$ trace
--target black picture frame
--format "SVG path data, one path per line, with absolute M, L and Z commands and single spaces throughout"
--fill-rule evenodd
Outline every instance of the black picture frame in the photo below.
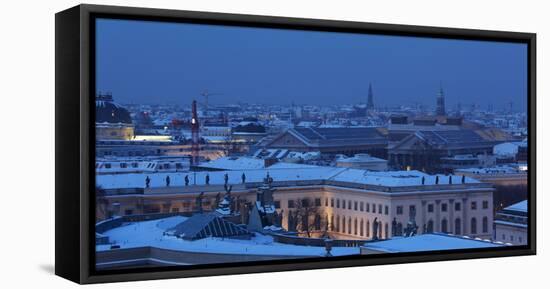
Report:
M 55 17 L 55 88 L 56 157 L 55 232 L 55 274 L 78 283 L 92 283 L 203 276 L 327 268 L 406 263 L 526 255 L 536 254 L 536 50 L 536 34 L 512 32 L 417 26 L 264 16 L 142 8 L 92 5 L 83 4 L 57 13 Z M 528 45 L 528 107 L 529 137 L 528 157 L 530 170 L 528 176 L 528 246 L 501 247 L 492 249 L 472 249 L 359 256 L 268 261 L 211 265 L 176 266 L 151 269 L 130 269 L 96 272 L 94 264 L 94 189 L 95 173 L 93 169 L 95 132 L 93 122 L 95 110 L 92 104 L 95 96 L 94 21 L 98 17 L 194 23 L 200 23 L 293 29 L 415 36 L 458 39 L 486 40 L 524 43 Z

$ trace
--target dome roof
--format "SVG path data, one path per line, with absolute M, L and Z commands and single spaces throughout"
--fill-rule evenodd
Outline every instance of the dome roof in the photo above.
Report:
M 99 94 L 96 98 L 96 123 L 128 124 L 132 124 L 132 119 L 129 112 L 125 108 L 114 102 L 111 94 Z

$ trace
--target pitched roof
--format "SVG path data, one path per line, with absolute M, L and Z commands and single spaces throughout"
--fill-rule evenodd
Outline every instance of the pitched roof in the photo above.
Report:
M 288 130 L 287 132 L 295 136 L 308 145 L 313 146 L 329 146 L 347 144 L 351 142 L 358 144 L 384 144 L 388 141 L 384 134 L 384 131 L 379 128 L 371 127 L 358 127 L 336 128 L 324 128 L 302 127 L 296 127 Z
M 449 148 L 462 147 L 480 147 L 493 146 L 499 142 L 498 140 L 485 138 L 480 135 L 477 131 L 466 129 L 460 130 L 438 131 L 431 130 L 427 130 L 419 131 L 413 135 L 425 141 L 428 144 L 434 147 L 445 147 Z
M 516 203 L 504 208 L 504 210 L 510 211 L 525 212 L 523 213 L 527 212 L 528 208 L 528 202 L 529 201 L 526 200 Z

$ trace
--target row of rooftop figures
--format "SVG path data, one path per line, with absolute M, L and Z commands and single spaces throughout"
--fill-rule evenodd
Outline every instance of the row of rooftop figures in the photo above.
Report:
M 436 174 L 434 183 L 429 185 L 438 185 L 449 184 L 449 185 L 453 184 L 453 175 L 448 175 L 447 179 Z M 151 178 L 148 174 L 145 178 L 145 188 L 151 188 Z M 166 187 L 170 187 L 171 183 L 170 175 L 166 175 L 164 178 L 164 182 Z M 189 187 L 190 181 L 189 174 L 184 175 L 184 185 Z M 208 186 L 210 183 L 210 174 L 207 173 L 204 178 L 204 184 Z M 226 188 L 229 184 L 229 176 L 226 172 L 224 175 L 224 185 Z M 419 185 L 428 185 L 426 182 L 426 176 L 421 176 Z M 241 184 L 246 184 L 246 174 L 243 172 L 241 176 Z M 466 176 L 462 174 L 460 184 L 466 184 Z M 273 178 L 269 175 L 269 171 L 265 177 L 273 182 Z

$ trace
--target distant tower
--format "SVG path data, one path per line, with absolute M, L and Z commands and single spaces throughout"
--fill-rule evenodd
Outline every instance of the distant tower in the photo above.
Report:
M 367 110 L 372 110 L 374 109 L 373 94 L 372 85 L 373 84 L 369 83 L 368 99 L 367 104 Z
M 438 94 L 437 96 L 437 100 L 436 115 L 439 116 L 444 116 L 446 115 L 445 106 L 445 102 L 443 90 L 442 86 L 440 84 L 440 89 Z
M 197 104 L 195 100 L 193 100 L 192 105 L 192 117 L 191 121 L 192 139 L 192 155 L 191 164 L 194 165 L 198 165 L 199 154 L 200 150 L 199 143 L 199 123 L 197 111 Z

